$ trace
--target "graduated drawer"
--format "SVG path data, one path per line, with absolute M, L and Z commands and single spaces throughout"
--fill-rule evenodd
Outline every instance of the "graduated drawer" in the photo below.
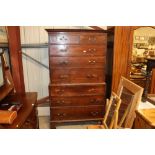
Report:
M 80 107 L 65 107 L 57 108 L 53 108 L 49 109 L 51 110 L 51 120 L 54 121 L 64 121 L 62 122 L 69 120 L 79 120 L 86 119 L 84 120 L 95 119 L 102 119 L 104 115 L 104 106 L 84 106 Z
M 73 67 L 71 68 L 76 67 L 91 68 L 95 67 L 93 68 L 103 68 L 101 67 L 105 66 L 105 57 L 50 57 L 50 66 L 51 68 L 58 67 L 63 67 L 61 68 L 68 67 Z
M 104 95 L 105 93 L 105 83 L 101 83 L 103 84 L 61 84 L 63 85 L 51 84 L 49 86 L 49 90 L 50 96 L 77 96 L 94 95 Z
M 81 46 L 77 45 L 48 45 L 50 46 L 49 49 L 49 55 L 52 56 L 78 56 L 76 57 L 81 56 L 79 57 L 84 56 L 105 56 L 106 54 L 106 45 L 104 44 L 100 45 L 79 45 Z
M 79 33 L 81 34 L 77 33 L 61 33 L 63 32 L 59 33 L 51 34 L 49 36 L 49 43 L 52 44 L 103 44 L 106 40 L 107 34 L 93 33 L 95 34 L 91 33 Z
M 55 84 L 56 83 L 97 83 L 105 81 L 105 69 L 103 68 L 94 68 L 96 69 L 92 68 L 62 68 L 63 69 L 59 68 L 54 68 L 50 74 L 51 83 Z
M 75 96 L 69 97 L 65 96 L 67 97 L 51 97 L 50 102 L 51 100 L 51 107 L 56 106 L 80 106 L 95 105 L 104 105 L 105 103 L 105 96 L 99 96 L 96 95 L 92 96 L 83 96 L 79 97 Z

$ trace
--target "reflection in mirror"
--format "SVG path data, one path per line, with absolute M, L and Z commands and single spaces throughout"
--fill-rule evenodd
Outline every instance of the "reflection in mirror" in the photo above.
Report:
M 151 27 L 142 27 L 135 30 L 134 29 L 133 40 L 133 45 L 131 59 L 130 79 L 130 80 L 144 88 L 145 87 L 146 77 L 146 71 L 147 65 L 146 67 L 147 60 L 144 58 L 155 57 L 155 29 Z

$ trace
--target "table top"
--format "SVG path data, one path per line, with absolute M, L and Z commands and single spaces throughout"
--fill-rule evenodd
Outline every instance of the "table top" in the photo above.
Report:
M 150 125 L 154 127 L 155 127 L 155 108 L 151 108 L 149 109 L 140 109 L 136 111 L 137 116 L 138 115 Z

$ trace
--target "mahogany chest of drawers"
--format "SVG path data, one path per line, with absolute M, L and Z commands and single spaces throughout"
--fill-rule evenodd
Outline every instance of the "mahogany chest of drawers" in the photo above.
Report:
M 50 106 L 51 116 L 50 122 L 51 128 L 55 128 L 55 126 L 61 123 L 79 121 L 100 120 L 103 118 L 104 114 L 106 85 L 105 80 L 106 57 L 107 41 L 107 35 L 104 31 L 86 30 L 52 30 L 48 29 L 49 43 L 49 56 L 50 78 L 49 90 L 50 102 Z

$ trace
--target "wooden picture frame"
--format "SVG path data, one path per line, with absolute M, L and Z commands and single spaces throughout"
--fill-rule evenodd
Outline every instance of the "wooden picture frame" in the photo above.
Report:
M 129 80 L 124 77 L 121 77 L 121 78 L 118 89 L 117 94 L 121 99 L 122 101 L 119 111 L 118 126 L 121 128 L 132 128 L 135 117 L 136 116 L 135 111 L 136 111 L 138 106 L 141 101 L 141 99 L 143 92 L 143 88 L 141 87 Z
M 121 99 L 113 92 L 112 91 L 110 99 L 107 99 L 106 102 L 106 110 L 105 114 L 103 118 L 102 125 L 91 125 L 87 126 L 87 129 L 116 129 L 118 126 L 118 114 L 121 103 Z

